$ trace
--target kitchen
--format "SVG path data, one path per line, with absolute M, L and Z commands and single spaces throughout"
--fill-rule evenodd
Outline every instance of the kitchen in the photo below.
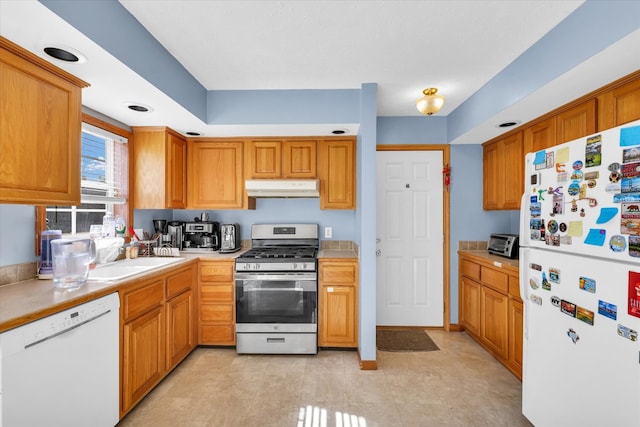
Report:
M 323 227 L 332 226 L 334 239 L 356 241 L 361 248 L 374 248 L 375 204 L 370 186 L 375 174 L 371 165 L 375 156 L 374 145 L 420 141 L 447 144 L 456 135 L 462 135 L 466 129 L 448 129 L 452 124 L 453 117 L 432 117 L 428 119 L 416 117 L 376 117 L 375 101 L 377 89 L 375 84 L 363 84 L 361 90 L 360 99 L 367 100 L 364 111 L 351 111 L 348 117 L 339 119 L 341 123 L 360 122 L 360 140 L 358 147 L 358 211 L 317 211 L 317 200 L 258 200 L 256 211 L 215 211 L 210 214 L 221 223 L 241 222 L 244 239 L 248 239 L 249 224 L 261 222 L 271 222 L 275 218 L 293 223 L 299 216 L 295 212 L 305 212 L 305 219 L 318 223 Z M 479 178 L 482 173 L 481 146 L 476 144 L 451 144 L 453 175 L 451 191 L 450 278 L 451 295 L 457 295 L 457 243 L 461 240 L 485 240 L 491 231 L 516 231 L 518 219 L 516 211 L 485 211 L 481 210 L 482 192 Z M 13 265 L 33 260 L 33 246 L 29 244 L 14 251 L 6 242 L 20 240 L 19 230 L 28 230 L 30 236 L 34 220 L 29 210 L 19 206 L 3 205 L 0 212 L 2 219 L 2 235 L 10 238 L 2 241 L 2 265 Z M 365 286 L 360 291 L 360 354 L 363 360 L 376 360 L 375 341 L 375 291 Z M 199 211 L 150 212 L 142 211 L 135 214 L 136 226 L 150 227 L 151 219 L 163 214 L 168 219 L 188 219 L 199 215 Z M 361 250 L 360 265 L 360 283 L 375 283 L 375 258 L 372 251 Z M 446 320 L 453 324 L 457 323 L 457 298 L 451 298 L 450 318 Z M 347 91 L 336 103 L 354 104 L 353 91 Z M 599 21 L 599 37 L 604 39 L 609 35 Z M 569 100 L 589 91 L 591 87 L 582 92 L 564 95 Z M 636 66 L 625 71 L 620 67 L 616 72 L 621 76 L 636 69 Z M 617 74 L 603 79 L 599 86 L 617 78 Z M 469 214 L 474 216 L 473 224 L 468 221 Z M 539 113 L 552 109 L 541 107 Z M 617 40 L 611 34 L 610 44 Z M 295 114 L 289 109 L 284 114 Z M 332 121 L 330 114 L 326 121 Z M 472 119 L 467 126 L 472 126 Z M 479 222 L 485 226 L 478 227 Z

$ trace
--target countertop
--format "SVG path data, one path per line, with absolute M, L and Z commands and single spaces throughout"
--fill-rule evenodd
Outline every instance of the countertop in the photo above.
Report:
M 73 290 L 56 289 L 52 280 L 40 280 L 36 278 L 2 286 L 0 286 L 0 332 L 5 331 L 111 293 L 118 291 L 132 282 L 179 267 L 186 266 L 197 261 L 234 259 L 248 250 L 248 247 L 234 253 L 192 253 L 184 251 L 180 253 L 180 261 L 116 281 L 105 282 L 99 281 L 89 281 L 84 285 Z M 318 259 L 358 259 L 355 250 L 334 249 L 319 250 Z
M 458 250 L 458 254 L 467 255 L 465 256 L 474 257 L 489 262 L 497 267 L 505 268 L 519 273 L 519 259 L 512 259 L 496 255 L 491 254 L 486 250 Z
M 105 282 L 99 281 L 89 281 L 81 287 L 71 290 L 58 289 L 54 287 L 53 280 L 40 280 L 36 278 L 6 285 L 0 286 L 0 333 L 66 309 L 117 291 L 131 282 L 176 268 L 189 265 L 200 260 L 215 260 L 234 259 L 248 249 L 244 249 L 234 253 L 196 253 L 180 252 L 180 261 L 116 281 Z

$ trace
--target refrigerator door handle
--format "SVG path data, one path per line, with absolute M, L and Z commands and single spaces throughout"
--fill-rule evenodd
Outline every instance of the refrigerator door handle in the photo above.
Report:
M 527 292 L 527 287 L 525 282 L 527 281 L 528 271 L 526 259 L 528 258 L 529 253 L 530 249 L 528 248 L 520 247 L 519 258 L 519 287 L 520 293 L 523 303 L 523 314 L 524 318 L 523 327 L 523 336 L 526 341 L 528 338 L 528 327 L 529 317 L 527 311 L 527 307 L 529 302 L 529 298 Z

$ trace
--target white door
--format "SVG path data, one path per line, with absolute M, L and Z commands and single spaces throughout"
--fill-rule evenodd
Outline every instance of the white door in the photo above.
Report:
M 377 151 L 377 326 L 443 326 L 443 199 L 442 176 L 443 159 L 442 151 Z

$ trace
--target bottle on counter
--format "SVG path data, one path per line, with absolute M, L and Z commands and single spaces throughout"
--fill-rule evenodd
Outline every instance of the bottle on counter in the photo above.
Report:
M 115 218 L 111 212 L 105 212 L 107 213 L 103 216 L 102 237 L 107 237 L 116 238 L 116 232 L 115 228 L 116 226 L 116 222 Z
M 124 219 L 120 216 L 119 215 L 115 217 L 115 222 L 114 224 L 115 228 L 115 232 L 118 238 L 119 237 L 124 237 L 124 236 L 126 229 L 126 225 Z

